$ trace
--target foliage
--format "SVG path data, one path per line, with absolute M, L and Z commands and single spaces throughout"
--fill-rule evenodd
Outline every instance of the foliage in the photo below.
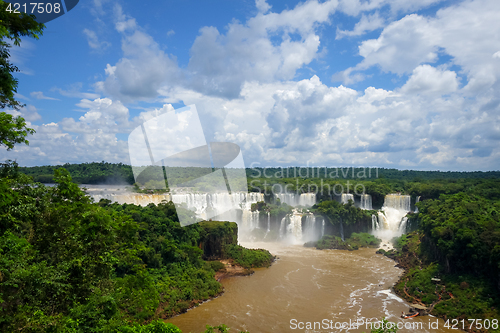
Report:
M 8 40 L 12 41 L 15 46 L 20 46 L 21 37 L 25 36 L 37 39 L 42 34 L 45 27 L 43 24 L 36 22 L 34 16 L 22 12 L 18 14 L 6 10 L 9 3 L 0 0 L 0 108 L 4 108 L 8 107 L 18 109 L 23 106 L 19 102 L 14 99 L 14 94 L 17 90 L 18 81 L 13 77 L 12 73 L 19 72 L 18 68 L 9 62 L 10 54 L 8 50 L 10 47 Z
M 157 320 L 145 325 L 140 325 L 136 324 L 133 326 L 123 326 L 118 329 L 118 333 L 183 333 L 180 329 L 174 325 L 169 323 L 165 323 L 159 320 Z
M 316 248 L 321 250 L 326 249 L 333 249 L 350 250 L 350 251 L 359 249 L 361 247 L 376 247 L 380 244 L 381 240 L 370 234 L 366 233 L 352 233 L 350 238 L 343 241 L 340 237 L 332 235 L 326 235 L 316 242 L 305 244 L 305 246 L 315 246 Z
M 8 3 L 0 0 L 0 108 L 11 108 L 18 110 L 23 106 L 14 98 L 17 91 L 18 81 L 12 74 L 20 70 L 9 61 L 10 55 L 9 49 L 11 46 L 7 40 L 12 41 L 14 45 L 20 46 L 21 37 L 26 36 L 38 39 L 38 35 L 41 35 L 45 26 L 35 21 L 33 16 L 23 13 L 17 14 L 11 13 L 6 10 Z M 33 129 L 27 127 L 24 119 L 19 116 L 15 117 L 5 112 L 0 112 L 0 145 L 6 146 L 7 150 L 11 150 L 16 143 L 29 143 L 26 136 L 35 132 Z
M 20 171 L 28 175 L 33 177 L 35 181 L 45 183 L 53 183 L 53 178 L 54 170 L 63 167 L 69 172 L 72 178 L 76 183 L 93 184 L 128 184 L 132 185 L 134 182 L 134 178 L 131 166 L 120 163 L 116 164 L 110 163 L 104 162 L 99 162 L 75 164 L 66 164 L 58 166 L 46 166 L 24 167 L 20 168 Z
M 237 263 L 245 268 L 269 267 L 275 258 L 272 254 L 268 251 L 264 249 L 247 249 L 241 246 L 237 245 L 230 245 L 226 247 L 226 251 L 230 258 L 234 259 Z
M 487 277 L 492 281 L 498 281 L 499 276 L 500 254 L 500 202 L 487 199 L 473 194 L 460 193 L 451 195 L 441 195 L 438 200 L 426 200 L 419 205 L 419 215 L 418 219 L 420 228 L 425 236 L 422 245 L 432 258 L 438 261 L 448 273 L 470 273 Z
M 424 243 L 425 235 L 414 232 L 395 240 L 396 249 L 385 253 L 398 261 L 398 265 L 407 269 L 395 287 L 396 292 L 411 302 L 421 302 L 429 306 L 434 305 L 432 314 L 440 317 L 461 319 L 474 318 L 497 318 L 500 301 L 495 283 L 481 275 L 471 273 L 467 271 L 459 273 L 448 273 L 445 268 L 433 259 L 433 254 L 429 252 L 428 244 Z M 440 280 L 432 281 L 436 276 Z
M 216 296 L 222 292 L 222 286 L 214 278 L 215 271 L 221 269 L 221 263 L 205 263 L 202 250 L 197 245 L 211 232 L 197 224 L 181 228 L 175 206 L 171 202 L 158 205 L 151 204 L 146 207 L 112 204 L 107 200 L 95 205 L 74 182 L 66 170 L 57 168 L 54 177 L 57 186 L 45 187 L 19 172 L 16 163 L 4 163 L 0 170 L 0 331 L 6 332 L 22 330 L 29 332 L 181 332 L 175 326 L 153 320 L 172 316 L 185 311 L 199 302 Z M 262 265 L 261 256 L 250 257 L 250 265 Z M 206 222 L 215 229 L 216 222 Z M 233 238 L 232 227 L 228 237 Z M 243 260 L 249 260 L 244 254 Z
M 29 141 L 25 138 L 29 134 L 33 134 L 36 132 L 32 129 L 26 127 L 26 123 L 24 119 L 20 116 L 14 117 L 10 114 L 4 112 L 0 112 L 0 145 L 3 145 L 7 147 L 7 151 L 13 149 L 15 144 L 22 143 L 29 144 Z M 1 60 L 1 53 L 3 52 L 0 48 L 0 62 Z M 1 100 L 0 104 L 2 104 Z

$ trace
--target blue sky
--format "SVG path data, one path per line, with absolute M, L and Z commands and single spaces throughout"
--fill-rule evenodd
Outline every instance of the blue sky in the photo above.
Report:
M 23 116 L 37 133 L 29 138 L 30 146 L 18 145 L 13 151 L 0 151 L 0 159 L 16 159 L 21 166 L 101 161 L 130 163 L 127 139 L 133 129 L 154 116 L 187 105 L 196 104 L 206 141 L 232 142 L 240 145 L 246 165 L 275 166 L 373 166 L 425 170 L 498 170 L 500 163 L 500 2 L 495 0 L 448 1 L 418 0 L 244 1 L 217 0 L 148 2 L 95 0 L 80 2 L 72 11 L 48 23 L 40 40 L 24 39 L 20 47 L 12 47 L 12 60 L 21 70 L 17 98 L 28 106 L 14 114 Z

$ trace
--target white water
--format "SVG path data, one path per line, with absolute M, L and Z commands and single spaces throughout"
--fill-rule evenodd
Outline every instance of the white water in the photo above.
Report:
M 372 199 L 371 195 L 367 194 L 362 194 L 360 200 L 360 209 L 367 210 L 372 210 Z
M 353 194 L 349 193 L 342 193 L 341 196 L 341 203 L 343 204 L 347 204 L 349 200 L 352 200 L 354 203 L 354 198 Z
M 276 193 L 274 194 L 277 199 L 280 199 L 281 203 L 285 203 L 293 207 L 309 207 L 313 206 L 316 202 L 316 195 L 313 193 L 293 194 L 295 193 Z
M 264 195 L 260 193 L 209 193 L 167 194 L 146 194 L 128 193 L 123 189 L 115 189 L 103 190 L 102 186 L 93 190 L 91 185 L 89 192 L 96 202 L 102 199 L 107 199 L 121 204 L 126 203 L 144 206 L 150 203 L 158 204 L 170 200 L 177 204 L 184 204 L 186 208 L 193 210 L 199 218 L 203 219 L 207 216 L 217 216 L 212 219 L 237 222 L 243 234 L 260 228 L 259 223 L 260 213 L 251 211 L 251 204 L 264 200 Z M 324 219 L 307 212 L 305 213 L 295 210 L 280 221 L 272 222 L 270 214 L 267 212 L 267 220 L 262 221 L 263 236 L 267 237 L 271 229 L 278 230 L 278 235 L 271 236 L 292 244 L 301 244 L 308 241 L 313 241 L 325 236 L 325 223 Z M 372 215 L 372 226 L 373 234 L 386 242 L 406 232 L 407 222 L 405 216 L 410 210 L 410 195 L 389 194 L 385 198 L 384 205 L 377 215 Z M 298 194 L 288 193 L 275 194 L 277 199 L 294 207 L 310 207 L 316 203 L 316 196 L 312 193 Z M 372 209 L 372 199 L 370 195 L 362 194 L 360 200 L 360 208 L 367 210 Z M 353 194 L 345 193 L 340 196 L 340 200 L 344 205 L 350 200 L 354 200 Z M 272 223 L 279 223 L 279 227 L 272 227 Z M 303 224 L 302 215 L 306 216 Z
M 420 197 L 422 196 L 418 196 L 417 195 L 415 204 L 419 202 L 420 201 Z M 415 206 L 415 213 L 418 213 L 418 207 Z
M 372 226 L 374 226 L 373 230 L 373 234 L 384 241 L 390 241 L 392 238 L 401 236 L 406 230 L 406 226 L 407 220 L 406 215 L 410 210 L 410 203 L 411 197 L 409 195 L 391 194 L 385 196 L 384 206 L 378 213 L 378 221 L 376 221 L 372 215 Z

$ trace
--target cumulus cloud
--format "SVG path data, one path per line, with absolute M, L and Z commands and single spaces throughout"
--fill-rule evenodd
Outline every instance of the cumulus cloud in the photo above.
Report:
M 413 70 L 413 74 L 401 89 L 402 92 L 416 94 L 426 94 L 424 93 L 441 95 L 454 92 L 458 90 L 459 83 L 455 72 L 447 70 L 440 70 L 429 65 L 420 65 Z
M 358 81 L 363 78 L 361 72 L 373 66 L 377 66 L 384 72 L 392 73 L 400 75 L 412 73 L 415 68 L 421 64 L 437 62 L 442 54 L 451 57 L 451 64 L 458 65 L 467 76 L 468 83 L 463 90 L 473 94 L 489 89 L 500 77 L 500 71 L 495 55 L 500 48 L 500 41 L 497 37 L 500 33 L 500 27 L 497 18 L 500 13 L 500 3 L 496 1 L 480 0 L 464 1 L 458 4 L 438 10 L 435 17 L 426 17 L 415 14 L 408 15 L 397 21 L 391 23 L 384 29 L 378 38 L 363 41 L 359 47 L 359 53 L 364 59 L 354 67 L 349 68 L 335 77 L 342 77 L 346 84 Z
M 122 48 L 124 56 L 114 65 L 107 64 L 105 72 L 107 76 L 105 80 L 101 81 L 96 84 L 97 89 L 109 95 L 114 98 L 124 102 L 130 102 L 140 100 L 150 100 L 158 96 L 158 90 L 164 83 L 179 83 L 181 76 L 175 58 L 168 56 L 153 39 L 152 37 L 140 30 L 133 30 L 124 34 L 122 41 Z
M 192 76 L 191 87 L 205 94 L 214 95 L 230 98 L 238 97 L 244 82 L 257 81 L 263 83 L 278 80 L 288 80 L 294 77 L 298 69 L 310 63 L 317 56 L 320 45 L 319 36 L 314 32 L 319 23 L 328 23 L 330 14 L 334 12 L 337 5 L 336 1 L 331 0 L 322 3 L 311 1 L 298 5 L 293 9 L 277 13 L 271 12 L 267 14 L 260 13 L 243 24 L 238 22 L 233 22 L 228 25 L 227 34 L 222 34 L 214 27 L 206 27 L 202 28 L 191 49 L 191 56 L 188 68 Z M 258 6 L 262 7 L 264 2 L 257 2 Z
M 345 84 L 331 87 L 322 82 L 320 74 L 296 82 L 297 71 L 312 62 L 320 52 L 321 29 L 330 23 L 331 14 L 338 10 L 362 17 L 351 31 L 337 32 L 337 36 L 354 36 L 383 27 L 386 15 L 376 14 L 385 7 L 394 13 L 404 13 L 431 5 L 437 1 L 407 1 L 393 0 L 304 2 L 292 9 L 275 14 L 264 0 L 256 0 L 257 15 L 243 23 L 234 21 L 222 32 L 214 27 L 202 27 L 192 46 L 189 66 L 180 70 L 173 56 L 165 54 L 162 47 L 132 19 L 115 6 L 115 29 L 121 35 L 123 56 L 118 62 L 105 66 L 105 79 L 96 86 L 107 98 L 96 95 L 84 97 L 78 86 L 64 90 L 54 88 L 64 94 L 84 98 L 76 105 L 86 113 L 78 119 L 67 118 L 57 123 L 36 126 L 37 132 L 32 138 L 33 156 L 50 162 L 59 161 L 107 160 L 127 162 L 126 142 L 118 139 L 119 134 L 125 134 L 148 119 L 173 110 L 172 103 L 196 104 L 207 141 L 229 141 L 240 145 L 247 165 L 309 165 L 349 166 L 353 165 L 439 169 L 497 169 L 500 158 L 500 99 L 499 24 L 500 2 L 484 0 L 467 0 L 440 10 L 433 16 L 411 14 L 389 23 L 378 37 L 359 43 L 360 62 L 335 76 Z M 393 88 L 368 87 L 358 91 L 344 85 L 364 80 L 370 67 L 378 67 L 383 72 L 408 78 L 405 83 Z M 161 100 L 163 105 L 131 116 L 126 104 L 143 100 Z M 26 147 L 19 146 L 11 156 L 24 156 Z M 31 121 L 38 120 L 34 112 Z
M 256 0 L 256 6 L 259 11 L 260 12 L 264 14 L 270 10 L 271 8 L 271 6 L 265 1 L 267 0 Z

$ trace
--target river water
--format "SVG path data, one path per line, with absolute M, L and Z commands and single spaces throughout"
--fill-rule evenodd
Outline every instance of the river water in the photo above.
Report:
M 280 258 L 269 268 L 258 269 L 252 276 L 228 278 L 222 281 L 226 292 L 222 296 L 167 321 L 176 325 L 185 333 L 196 333 L 203 332 L 207 324 L 213 325 L 226 324 L 233 333 L 246 330 L 252 333 L 275 332 L 370 332 L 370 326 L 366 326 L 367 321 L 385 317 L 391 322 L 408 325 L 397 332 L 453 332 L 444 327 L 445 321 L 429 316 L 404 320 L 400 318 L 401 312 L 408 311 L 409 305 L 390 290 L 402 272 L 399 268 L 394 267 L 394 261 L 375 253 L 376 249 L 361 249 L 357 251 L 324 250 L 322 251 L 297 245 L 288 246 L 270 243 L 241 243 L 245 247 L 267 249 Z M 309 321 L 312 329 L 306 329 Z

